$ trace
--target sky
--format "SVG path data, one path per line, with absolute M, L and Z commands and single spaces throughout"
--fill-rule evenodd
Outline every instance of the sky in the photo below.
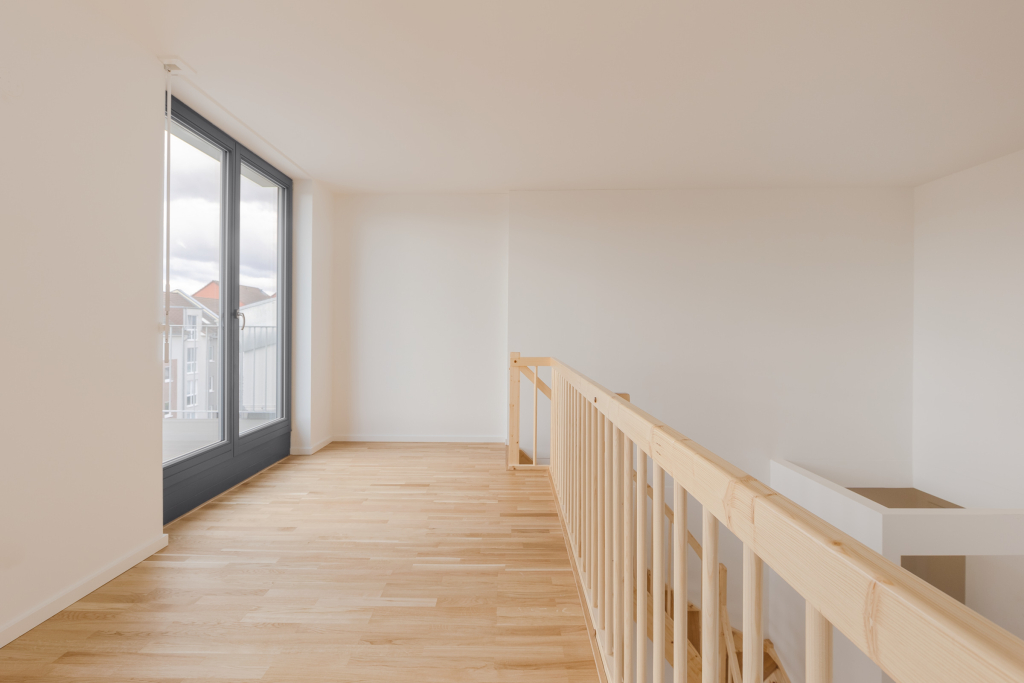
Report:
M 172 136 L 171 161 L 171 289 L 179 289 L 188 294 L 193 294 L 212 280 L 219 280 L 221 225 L 221 163 L 177 136 Z M 277 293 L 277 189 L 263 187 L 243 176 L 241 180 L 240 235 L 241 266 L 240 271 L 240 284 L 257 287 L 269 294 Z

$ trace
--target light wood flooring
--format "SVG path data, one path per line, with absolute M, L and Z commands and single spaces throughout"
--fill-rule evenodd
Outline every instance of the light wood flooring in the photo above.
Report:
M 312 456 L 292 456 L 169 526 L 170 546 L 0 650 L 0 681 L 198 682 L 264 681 L 525 682 L 598 681 L 594 660 L 546 472 L 506 471 L 502 445 L 424 444 L 334 444 Z

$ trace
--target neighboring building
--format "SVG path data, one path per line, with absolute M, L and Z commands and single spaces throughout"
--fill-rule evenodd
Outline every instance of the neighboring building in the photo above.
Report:
M 178 290 L 171 291 L 171 304 L 169 320 L 170 332 L 170 346 L 169 363 L 164 365 L 164 383 L 163 410 L 165 419 L 215 419 L 219 418 L 220 394 L 220 339 L 218 314 L 196 299 Z
M 219 281 L 212 281 L 191 296 L 179 290 L 171 291 L 169 362 L 164 365 L 163 412 L 164 418 L 164 459 L 168 460 L 221 440 L 222 366 Z M 239 386 L 241 431 L 245 431 L 278 416 L 277 298 L 257 288 L 242 286 L 240 290 L 240 311 L 245 315 L 245 324 L 240 331 Z
M 192 299 L 201 303 L 210 311 L 219 314 L 220 296 L 219 281 L 212 281 L 192 295 Z M 239 302 L 242 307 L 272 298 L 275 295 L 269 295 L 259 288 L 241 285 L 239 289 Z

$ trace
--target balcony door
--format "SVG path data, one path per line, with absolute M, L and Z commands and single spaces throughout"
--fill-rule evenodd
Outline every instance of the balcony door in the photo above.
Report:
M 170 521 L 288 454 L 290 438 L 290 366 L 289 329 L 291 180 L 178 100 L 173 100 L 170 137 L 169 232 L 165 234 L 164 274 L 163 403 L 164 519 Z

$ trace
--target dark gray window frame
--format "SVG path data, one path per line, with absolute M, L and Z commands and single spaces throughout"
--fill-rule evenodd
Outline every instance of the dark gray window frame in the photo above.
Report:
M 225 154 L 222 169 L 224 228 L 221 238 L 221 280 L 220 319 L 223 323 L 221 394 L 223 441 L 170 461 L 163 466 L 164 522 L 168 523 L 288 455 L 290 451 L 291 414 L 292 290 L 292 233 L 293 183 L 291 179 L 242 145 L 178 99 L 173 97 L 172 114 L 174 121 L 223 150 Z M 239 261 L 240 193 L 241 166 L 243 162 L 283 188 L 278 260 L 279 284 L 278 290 L 282 373 L 282 417 L 260 427 L 240 435 L 237 384 L 239 358 L 236 352 L 239 332 L 234 313 L 239 307 L 237 274 Z

